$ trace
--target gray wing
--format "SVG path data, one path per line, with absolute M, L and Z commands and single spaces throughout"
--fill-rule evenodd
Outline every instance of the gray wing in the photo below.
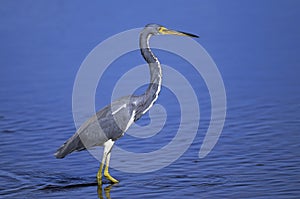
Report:
M 64 143 L 57 151 L 54 155 L 58 158 L 63 158 L 74 151 L 78 151 L 88 149 L 95 146 L 101 146 L 110 139 L 114 141 L 123 135 L 124 133 L 134 121 L 134 106 L 131 102 L 131 96 L 127 96 L 119 99 L 115 101 L 111 104 L 105 107 L 99 111 L 93 116 L 84 123 L 71 138 Z

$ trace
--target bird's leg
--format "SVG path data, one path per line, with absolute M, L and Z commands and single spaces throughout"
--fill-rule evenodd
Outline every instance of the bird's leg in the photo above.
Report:
M 109 166 L 110 159 L 111 155 L 110 151 L 109 154 L 107 156 L 106 160 L 106 164 L 104 172 L 104 176 L 113 183 L 118 183 L 119 181 L 114 178 L 110 175 L 108 170 Z
M 109 164 L 110 160 L 110 155 L 112 147 L 113 147 L 114 141 L 112 141 L 111 139 L 104 143 L 104 145 L 103 156 L 101 164 L 97 174 L 97 179 L 98 185 L 102 185 L 102 173 L 104 165 L 105 163 L 106 165 L 104 173 L 104 176 L 109 180 L 114 183 L 117 183 L 118 181 L 112 177 L 110 175 L 108 171 Z
M 100 167 L 97 174 L 97 179 L 98 185 L 102 185 L 102 176 L 103 166 L 104 166 L 107 155 L 106 150 L 105 152 L 105 148 L 104 150 L 101 165 L 100 163 Z

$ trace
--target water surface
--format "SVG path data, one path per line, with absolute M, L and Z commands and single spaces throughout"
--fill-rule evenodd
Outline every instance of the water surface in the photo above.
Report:
M 88 4 L 77 1 L 63 3 L 59 1 L 37 2 L 26 1 L 16 3 L 12 1 L 2 1 L 0 24 L 1 43 L 0 66 L 0 195 L 4 198 L 142 198 L 183 198 L 297 198 L 300 194 L 299 124 L 300 118 L 299 61 L 299 3 L 295 2 L 272 1 L 272 8 L 265 2 L 255 1 L 248 5 L 236 0 L 234 4 L 198 2 L 194 5 L 185 5 L 177 2 L 171 10 L 161 2 L 156 14 L 143 15 L 145 5 L 137 2 L 127 9 L 123 9 L 126 5 L 102 4 L 98 2 Z M 228 102 L 226 123 L 220 139 L 211 153 L 203 159 L 198 159 L 198 153 L 209 124 L 210 116 L 209 94 L 201 77 L 189 71 L 190 67 L 187 63 L 171 54 L 157 51 L 157 55 L 163 63 L 178 69 L 202 92 L 197 93 L 201 110 L 200 126 L 193 143 L 183 156 L 169 166 L 157 171 L 139 174 L 127 173 L 112 169 L 111 174 L 121 181 L 112 187 L 106 180 L 102 191 L 98 189 L 95 177 L 99 164 L 87 151 L 75 153 L 62 160 L 54 159 L 53 153 L 75 130 L 72 115 L 72 91 L 76 72 L 84 58 L 97 44 L 115 33 L 140 26 L 153 21 L 202 35 L 199 41 L 215 60 L 223 77 L 226 89 Z M 150 139 L 138 140 L 127 135 L 118 141 L 117 145 L 131 151 L 138 152 L 153 151 L 163 146 L 176 134 L 171 129 L 176 129 L 179 121 L 177 101 L 168 89 L 163 88 L 158 103 L 168 107 L 168 124 L 163 131 Z M 100 108 L 110 102 L 110 95 L 104 90 L 114 84 L 115 78 L 106 77 L 99 85 L 96 97 L 96 107 Z M 134 52 L 115 63 L 116 75 L 130 68 L 130 63 L 144 63 L 138 52 Z M 150 122 L 147 114 L 138 124 L 146 125 Z

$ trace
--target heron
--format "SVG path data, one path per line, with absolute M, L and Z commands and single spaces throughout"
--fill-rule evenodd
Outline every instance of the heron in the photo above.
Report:
M 160 63 L 158 59 L 151 50 L 149 44 L 150 37 L 154 35 L 172 35 L 192 37 L 196 38 L 199 36 L 193 34 L 180 31 L 176 31 L 157 24 L 149 24 L 144 27 L 139 36 L 139 45 L 141 53 L 146 62 L 148 63 L 150 72 L 150 82 L 145 92 L 140 95 L 131 95 L 119 98 L 103 108 L 81 125 L 74 135 L 70 138 L 56 151 L 55 156 L 57 158 L 63 158 L 67 155 L 75 151 L 80 151 L 92 148 L 98 146 L 103 146 L 104 147 L 102 159 L 99 169 L 96 176 L 98 185 L 102 185 L 102 179 L 103 167 L 104 169 L 104 176 L 112 183 L 118 183 L 119 181 L 111 176 L 109 172 L 109 166 L 112 148 L 116 140 L 123 136 L 124 134 L 133 123 L 138 120 L 151 108 L 158 98 L 161 89 L 162 79 L 162 71 Z

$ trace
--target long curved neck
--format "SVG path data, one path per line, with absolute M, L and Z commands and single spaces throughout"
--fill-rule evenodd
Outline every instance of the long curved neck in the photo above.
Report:
M 140 47 L 141 53 L 145 60 L 149 65 L 150 73 L 151 76 L 150 81 L 151 82 L 148 89 L 152 88 L 151 87 L 151 83 L 153 84 L 157 84 L 160 86 L 161 86 L 162 74 L 160 63 L 156 56 L 154 55 L 149 46 L 149 40 L 152 35 L 148 33 L 149 34 L 145 33 L 142 32 L 140 36 Z
M 152 35 L 151 33 L 143 32 L 140 35 L 140 43 L 139 41 L 141 53 L 145 60 L 149 65 L 150 75 L 150 83 L 144 95 L 143 106 L 142 114 L 149 110 L 158 97 L 158 95 L 161 89 L 162 78 L 162 74 L 161 67 L 159 61 L 152 52 L 149 46 L 149 40 Z

